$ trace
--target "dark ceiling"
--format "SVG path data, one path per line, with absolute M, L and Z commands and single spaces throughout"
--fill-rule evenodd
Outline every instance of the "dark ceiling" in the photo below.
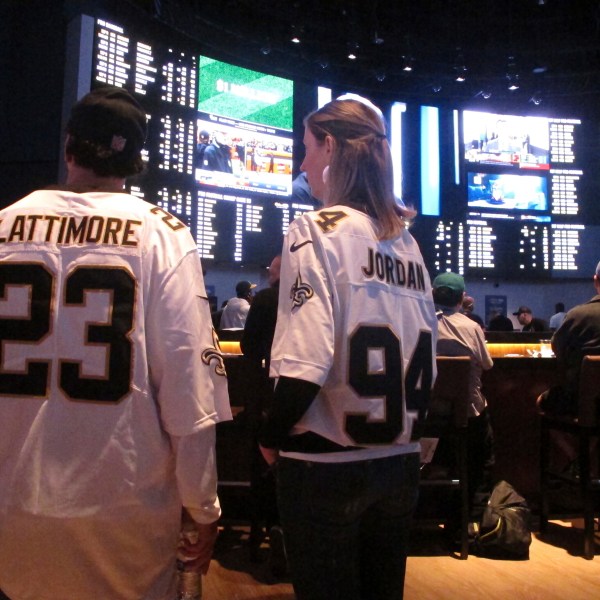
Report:
M 433 97 L 454 101 L 486 96 L 502 101 L 530 102 L 535 98 L 555 104 L 596 103 L 600 100 L 600 1 L 592 0 L 296 0 L 140 0 L 139 4 L 159 18 L 202 42 L 207 48 L 251 66 L 292 75 L 297 79 L 337 86 L 351 86 L 357 90 L 422 98 Z M 508 91 L 508 74 L 518 75 L 519 89 Z M 466 67 L 466 81 L 456 82 L 457 67 Z M 412 71 L 403 71 L 406 58 L 412 60 Z M 300 43 L 291 42 L 292 33 L 299 35 Z M 348 59 L 349 50 L 354 50 L 356 60 Z

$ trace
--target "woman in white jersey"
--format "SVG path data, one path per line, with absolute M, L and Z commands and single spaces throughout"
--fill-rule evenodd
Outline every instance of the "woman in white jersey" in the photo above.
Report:
M 278 498 L 293 583 L 298 600 L 370 599 L 391 600 L 402 598 L 409 526 L 418 495 L 419 445 L 412 435 L 413 424 L 425 412 L 435 372 L 436 323 L 430 282 L 419 248 L 405 225 L 412 213 L 398 204 L 393 193 L 392 160 L 381 113 L 368 101 L 339 98 L 305 118 L 305 159 L 301 167 L 306 173 L 313 195 L 323 202 L 323 209 L 300 216 L 289 227 L 283 250 L 277 326 L 272 351 L 271 376 L 278 378 L 274 404 L 259 438 L 266 460 L 277 463 Z

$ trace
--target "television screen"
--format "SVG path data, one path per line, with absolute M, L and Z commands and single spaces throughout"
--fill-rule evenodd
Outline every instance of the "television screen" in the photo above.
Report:
M 470 163 L 477 163 L 512 167 L 523 169 L 549 169 L 549 123 L 546 117 L 516 116 L 485 112 L 463 111 L 463 143 L 465 160 Z
M 422 107 L 419 125 L 420 164 L 418 169 L 405 170 L 408 185 L 420 175 L 420 210 L 413 227 L 431 273 L 451 270 L 473 277 L 487 277 L 510 280 L 519 279 L 586 278 L 593 272 L 598 259 L 591 250 L 600 225 L 600 208 L 592 200 L 596 195 L 586 173 L 593 165 L 593 148 L 598 147 L 592 129 L 584 127 L 581 120 L 560 114 L 531 115 L 508 111 L 483 111 Z M 437 170 L 432 174 L 432 160 Z
M 244 68 L 206 56 L 200 52 L 200 43 L 184 38 L 168 27 L 154 22 L 143 23 L 136 19 L 129 23 L 82 15 L 69 26 L 68 43 L 78 45 L 76 64 L 68 66 L 65 100 L 65 111 L 80 97 L 95 86 L 110 84 L 126 88 L 134 94 L 146 111 L 149 121 L 148 134 L 144 151 L 145 171 L 128 182 L 129 192 L 163 208 L 188 225 L 196 240 L 199 254 L 204 261 L 226 267 L 235 265 L 266 266 L 281 249 L 283 236 L 291 220 L 301 213 L 314 208 L 312 203 L 296 199 L 292 194 L 294 104 L 294 85 L 292 80 Z
M 477 208 L 498 209 L 512 211 L 546 211 L 548 207 L 547 182 L 544 177 L 525 175 L 479 173 L 467 172 L 467 198 L 469 208 Z
M 198 139 L 195 161 L 195 177 L 200 184 L 221 187 L 228 187 L 285 196 L 291 195 L 292 174 L 293 122 L 293 84 L 291 80 L 260 73 L 206 57 L 200 55 L 199 66 L 198 119 L 197 124 Z

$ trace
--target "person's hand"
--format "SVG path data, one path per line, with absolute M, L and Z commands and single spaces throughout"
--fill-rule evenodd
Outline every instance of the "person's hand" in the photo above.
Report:
M 264 459 L 269 466 L 273 465 L 277 460 L 279 456 L 277 449 L 266 448 L 259 444 L 259 448 Z
M 183 520 L 177 551 L 177 559 L 183 563 L 185 571 L 198 571 L 205 575 L 208 570 L 214 547 L 218 534 L 218 526 L 216 521 L 210 524 L 202 524 L 194 522 L 189 516 Z

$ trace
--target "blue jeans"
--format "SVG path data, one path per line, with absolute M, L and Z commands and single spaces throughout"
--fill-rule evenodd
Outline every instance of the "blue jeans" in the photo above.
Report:
M 402 600 L 403 593 L 410 522 L 418 499 L 419 454 L 414 453 L 379 459 L 344 463 L 321 463 L 282 458 L 277 465 L 277 488 L 280 513 L 293 584 L 298 600 Z

